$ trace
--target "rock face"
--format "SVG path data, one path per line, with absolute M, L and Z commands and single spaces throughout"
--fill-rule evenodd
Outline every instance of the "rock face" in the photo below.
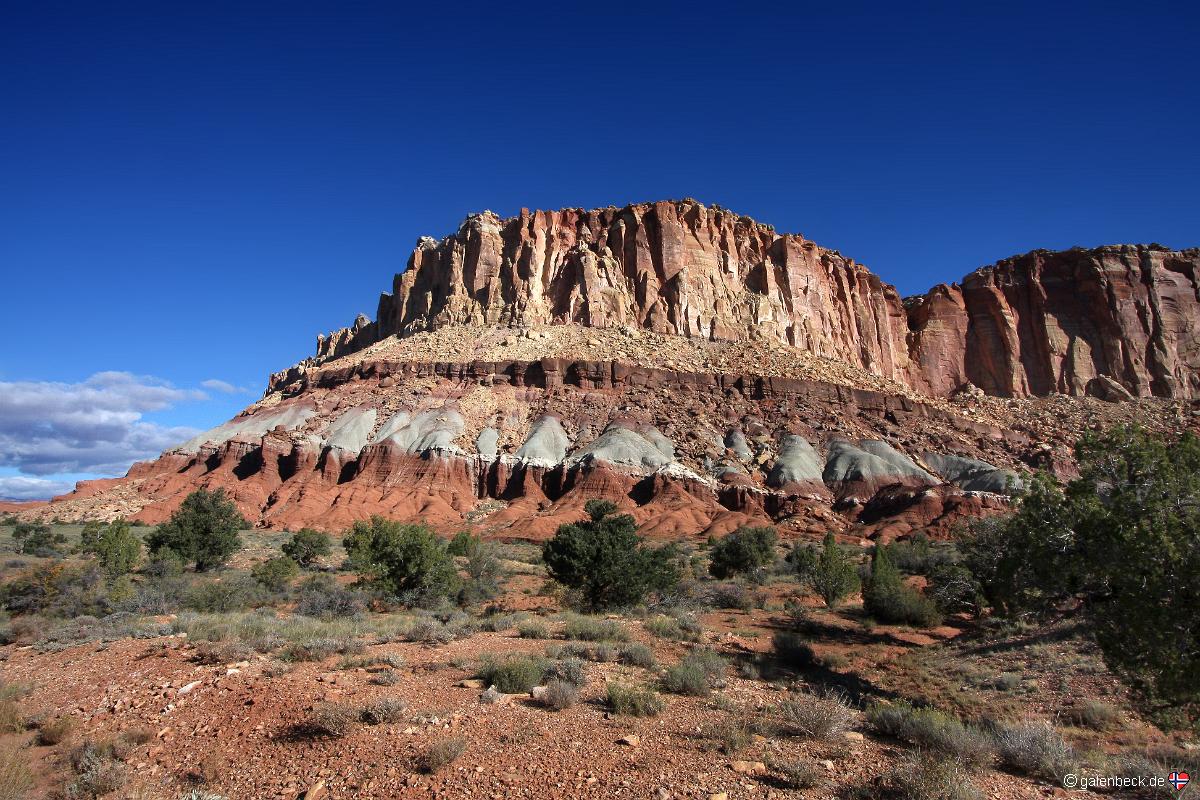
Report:
M 226 489 L 248 518 L 263 526 L 338 529 L 371 514 L 422 520 L 451 532 L 469 521 L 492 536 L 539 538 L 580 517 L 587 500 L 603 496 L 635 516 L 646 536 L 718 536 L 743 524 L 776 524 L 785 535 L 822 535 L 825 531 L 889 538 L 919 530 L 944 533 L 962 516 L 1001 512 L 1021 472 L 1034 466 L 1070 474 L 1072 443 L 1083 430 L 1126 420 L 1175 431 L 1196 423 L 1185 401 L 1200 392 L 1196 269 L 1200 252 L 1129 246 L 1022 255 L 907 301 L 863 267 L 830 250 L 721 209 L 685 200 L 588 211 L 526 212 L 505 221 L 488 212 L 472 216 L 450 238 L 423 239 L 371 319 L 319 339 L 317 356 L 273 376 L 265 397 L 233 420 L 130 470 L 125 479 L 88 484 L 47 506 L 45 514 L 128 516 L 157 523 L 197 487 Z
M 585 211 L 527 212 L 504 221 L 489 211 L 469 217 L 455 234 L 439 241 L 423 237 L 388 294 L 381 295 L 375 323 L 361 316 L 353 326 L 318 339 L 317 361 L 359 350 L 388 337 L 448 326 L 576 324 L 599 328 L 625 326 L 711 340 L 771 339 L 822 357 L 846 361 L 865 371 L 943 397 L 967 382 L 999 396 L 1084 395 L 1092 378 L 1107 376 L 1136 396 L 1191 397 L 1200 392 L 1200 282 L 1200 250 L 1171 251 L 1157 246 L 1126 245 L 1060 252 L 1037 251 L 973 272 L 959 284 L 937 286 L 924 296 L 902 300 L 895 289 L 857 263 L 794 234 L 778 235 L 773 228 L 723 209 L 685 200 Z

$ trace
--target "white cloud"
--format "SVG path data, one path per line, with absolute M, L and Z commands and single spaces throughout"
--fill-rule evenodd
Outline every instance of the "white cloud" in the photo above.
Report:
M 193 428 L 164 426 L 142 420 L 143 413 L 163 410 L 183 401 L 207 399 L 202 391 L 180 389 L 157 379 L 120 372 L 98 372 L 81 383 L 37 382 L 0 382 L 0 466 L 14 467 L 29 475 L 72 473 L 123 474 L 134 461 L 155 457 L 162 451 L 196 435 Z
M 208 379 L 201 382 L 201 386 L 212 391 L 228 394 L 245 394 L 251 391 L 244 387 L 240 387 L 219 379 Z
M 0 500 L 21 501 L 46 499 L 69 492 L 74 488 L 74 484 L 68 482 L 21 476 L 2 476 L 0 480 Z

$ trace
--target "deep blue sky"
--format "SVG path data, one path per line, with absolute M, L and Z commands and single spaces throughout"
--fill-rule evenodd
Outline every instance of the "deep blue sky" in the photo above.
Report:
M 833 4 L 757 7 L 719 4 L 556 5 L 344 3 L 11 3 L 0 14 L 0 240 L 7 346 L 0 362 L 0 382 L 64 382 L 44 391 L 70 398 L 93 373 L 120 370 L 193 390 L 211 378 L 254 389 L 252 395 L 215 392 L 135 407 L 141 424 L 209 427 L 260 394 L 267 374 L 310 354 L 315 334 L 369 313 L 420 235 L 445 236 L 471 210 L 604 205 L 691 195 L 799 233 L 865 263 L 907 295 L 1032 248 L 1156 241 L 1178 247 L 1200 245 L 1200 78 L 1195 49 L 1200 33 L 1196 4 Z M 0 478 L 31 467 L 0 451 Z

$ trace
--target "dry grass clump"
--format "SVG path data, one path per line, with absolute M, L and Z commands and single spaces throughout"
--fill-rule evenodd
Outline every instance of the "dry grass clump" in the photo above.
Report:
M 1086 699 L 1068 710 L 1067 717 L 1073 724 L 1099 731 L 1105 731 L 1120 726 L 1122 715 L 1120 709 L 1113 705 L 1099 700 Z
M 893 795 L 901 800 L 982 800 L 983 796 L 971 781 L 967 767 L 951 758 L 926 752 L 917 752 L 902 760 L 885 780 Z
M 312 733 L 325 736 L 340 737 L 345 736 L 360 720 L 361 716 L 360 712 L 350 706 L 341 703 L 325 702 L 315 706 L 310 714 L 307 727 Z
M 528 693 L 535 686 L 540 684 L 548 669 L 548 664 L 543 659 L 527 655 L 511 655 L 501 660 L 496 660 L 490 656 L 485 657 L 476 675 L 490 686 L 494 686 L 498 691 L 507 694 Z
M 403 721 L 405 717 L 406 704 L 401 700 L 392 698 L 384 698 L 373 702 L 364 708 L 361 712 L 360 717 L 363 722 L 370 725 L 376 725 L 391 724 Z
M 618 647 L 618 659 L 621 663 L 644 668 L 653 668 L 657 665 L 653 650 L 646 645 L 639 643 L 630 643 Z
M 466 740 L 460 737 L 453 737 L 440 740 L 430 745 L 418 760 L 418 767 L 420 771 L 427 773 L 436 773 L 456 760 L 464 754 L 467 748 Z
M 710 650 L 696 650 L 686 656 L 677 664 L 666 670 L 662 677 L 662 683 L 664 690 L 672 693 L 693 696 L 707 696 L 725 675 L 727 664 L 718 654 Z
M 779 705 L 778 712 L 786 731 L 792 735 L 827 741 L 840 738 L 853 724 L 856 714 L 844 693 L 833 689 L 826 689 L 816 693 L 801 692 L 791 695 Z
M 598 642 L 605 641 L 624 642 L 630 640 L 630 634 L 620 623 L 614 620 L 600 619 L 583 615 L 571 614 L 566 617 L 566 622 L 563 633 L 566 639 Z
M 115 741 L 106 741 L 96 742 L 88 740 L 75 747 L 70 753 L 69 761 L 77 777 L 68 788 L 68 793 L 73 796 L 98 797 L 112 793 L 123 787 L 127 779 L 127 767 L 120 759 L 125 754 Z
M 824 768 L 809 760 L 797 760 L 793 761 L 771 761 L 769 767 L 782 788 L 797 790 L 818 788 L 826 784 L 828 774 Z
M 7 742 L 0 745 L 0 800 L 22 800 L 34 784 L 34 778 L 26 760 L 25 754 L 15 742 Z
M 994 734 L 1001 761 L 1008 767 L 1033 776 L 1059 782 L 1064 776 L 1077 770 L 1078 764 L 1073 748 L 1065 742 L 1049 722 L 1026 722 L 1015 725 L 998 727 Z
M 579 690 L 574 684 L 561 680 L 551 680 L 546 684 L 544 693 L 540 696 L 540 703 L 545 707 L 557 711 L 566 710 L 576 705 L 579 700 Z
M 728 755 L 734 754 L 748 747 L 753 739 L 753 733 L 747 723 L 741 720 L 728 720 L 706 726 L 703 732 L 705 736 L 711 740 L 717 749 Z
M 24 730 L 26 726 L 24 718 L 19 705 L 15 700 L 0 700 L 0 733 L 18 733 Z
M 648 688 L 632 687 L 622 684 L 611 682 L 607 686 L 606 702 L 610 710 L 617 714 L 640 717 L 656 716 L 662 712 L 665 707 L 665 703 L 657 693 Z
M 44 720 L 37 725 L 37 732 L 35 738 L 36 743 L 43 746 L 52 746 L 63 742 L 70 734 L 74 727 L 75 721 L 72 717 L 63 716 L 50 720 Z
M 548 681 L 560 680 L 576 687 L 586 686 L 587 680 L 585 662 L 577 658 L 567 658 L 550 663 L 543 678 Z
M 517 628 L 519 637 L 525 639 L 546 639 L 550 637 L 549 629 L 546 624 L 538 620 L 531 620 L 521 623 Z

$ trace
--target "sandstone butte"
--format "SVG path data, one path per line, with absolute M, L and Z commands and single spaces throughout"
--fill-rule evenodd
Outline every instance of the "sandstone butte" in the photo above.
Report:
M 162 521 L 195 488 L 224 488 L 254 524 L 276 528 L 317 527 L 336 531 L 370 514 L 428 522 L 448 532 L 469 525 L 493 537 L 539 539 L 574 518 L 590 498 L 613 498 L 653 537 L 708 537 L 747 523 L 775 523 L 786 536 L 838 533 L 889 538 L 919 530 L 942 535 L 960 517 L 996 513 L 1031 468 L 1071 475 L 1073 443 L 1085 430 L 1133 420 L 1169 434 L 1196 427 L 1200 394 L 1200 249 L 1176 251 L 1157 245 L 1122 245 L 1015 256 L 909 299 L 842 254 L 718 207 L 687 200 L 591 210 L 525 211 L 507 220 L 483 211 L 445 239 L 422 238 L 375 313 L 318 340 L 315 356 L 271 377 L 265 396 L 242 414 L 116 479 L 88 482 L 29 515 Z

